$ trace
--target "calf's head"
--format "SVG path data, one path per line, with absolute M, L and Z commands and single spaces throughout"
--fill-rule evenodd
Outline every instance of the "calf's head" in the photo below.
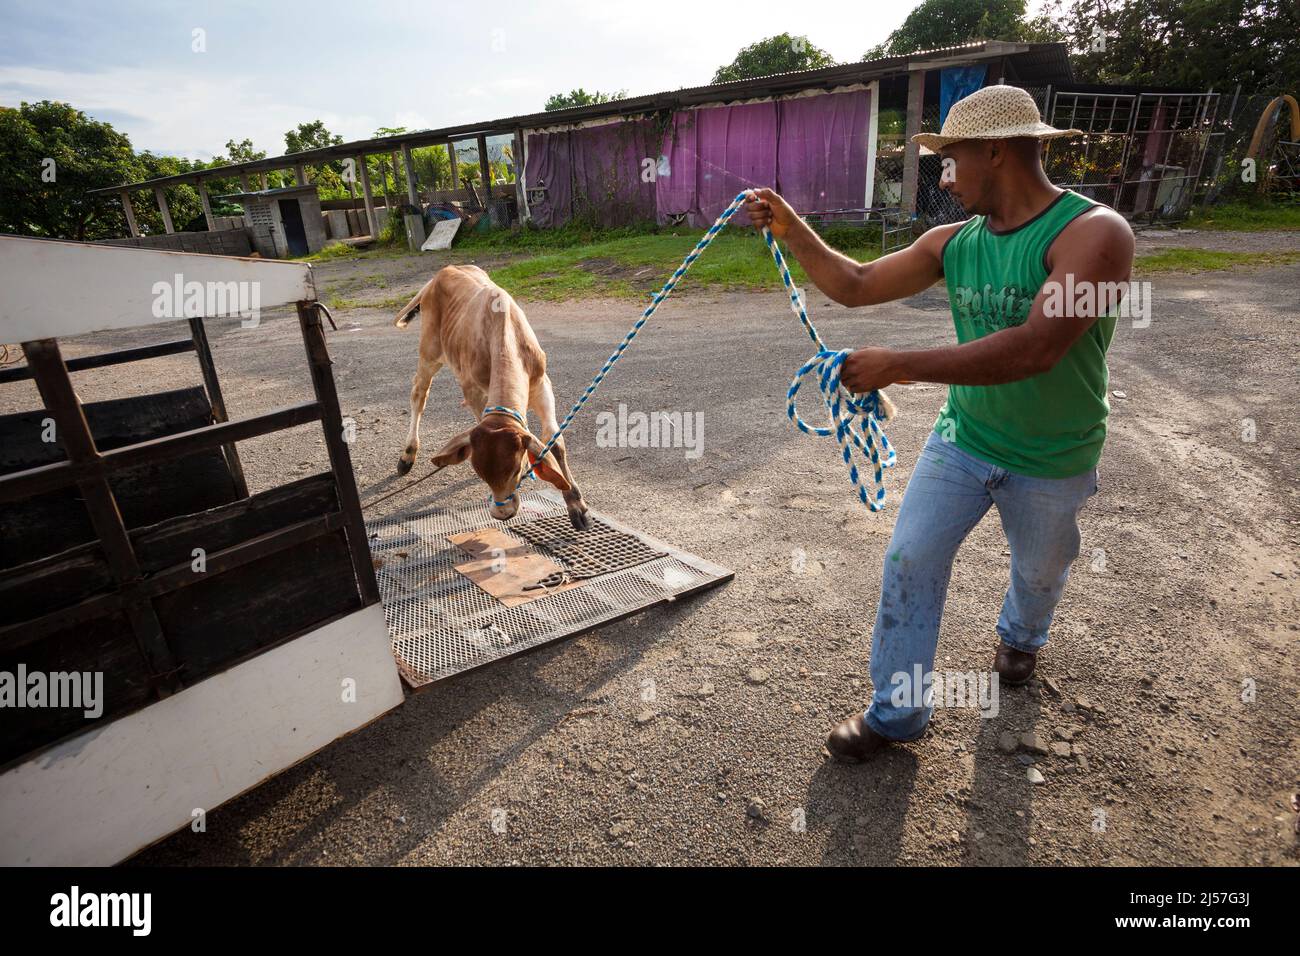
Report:
M 453 438 L 430 460 L 437 468 L 460 463 L 468 459 L 474 471 L 487 485 L 491 492 L 492 503 L 489 507 L 490 514 L 499 520 L 506 520 L 517 514 L 519 501 L 515 491 L 522 477 L 543 447 L 538 439 L 509 419 L 492 416 Z M 549 455 L 536 464 L 534 473 L 564 493 L 571 487 L 560 472 L 550 465 Z

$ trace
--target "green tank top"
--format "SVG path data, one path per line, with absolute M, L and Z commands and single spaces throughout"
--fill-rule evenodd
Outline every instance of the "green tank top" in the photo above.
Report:
M 1020 381 L 992 386 L 952 385 L 934 430 L 971 455 L 1012 472 L 1033 477 L 1064 478 L 1095 468 L 1106 436 L 1109 407 L 1106 353 L 1115 330 L 1115 318 L 1099 318 L 1050 371 Z M 1053 240 L 1075 218 L 1095 205 L 1092 200 L 1066 190 L 1040 214 L 1013 230 L 996 234 L 981 216 L 975 216 L 948 239 L 941 256 L 958 341 L 962 344 L 1027 321 L 1033 300 L 1047 279 L 1046 253 Z

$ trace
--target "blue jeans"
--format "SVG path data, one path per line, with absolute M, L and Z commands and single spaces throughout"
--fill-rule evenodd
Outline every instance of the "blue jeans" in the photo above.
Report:
M 864 719 L 873 730 L 894 741 L 919 738 L 932 715 L 933 706 L 901 706 L 893 701 L 896 674 L 911 675 L 919 663 L 922 675 L 931 673 L 953 561 L 959 546 L 992 505 L 996 505 L 1011 552 L 1010 584 L 995 631 L 1004 644 L 1034 654 L 1046 643 L 1049 626 L 1081 544 L 1076 518 L 1088 497 L 1097 491 L 1096 470 L 1063 479 L 1034 478 L 1012 473 L 972 456 L 931 432 L 908 484 L 885 559 L 880 602 L 873 634 L 870 665 L 875 694 Z

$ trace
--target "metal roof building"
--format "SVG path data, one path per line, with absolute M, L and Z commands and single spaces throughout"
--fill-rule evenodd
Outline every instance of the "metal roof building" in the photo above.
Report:
M 198 188 L 209 230 L 214 228 L 206 181 L 241 177 L 246 192 L 253 191 L 248 177 L 276 170 L 294 170 L 296 184 L 307 184 L 306 167 L 328 161 L 360 160 L 369 155 L 403 155 L 409 204 L 419 206 L 418 187 L 411 157 L 412 148 L 477 141 L 486 201 L 495 198 L 487 164 L 487 137 L 511 135 L 516 157 L 528 157 L 511 188 L 521 217 L 530 215 L 528 171 L 539 149 L 549 148 L 535 134 L 589 128 L 627 120 L 673 128 L 683 114 L 703 109 L 856 92 L 862 94 L 856 104 L 842 103 L 835 108 L 856 110 L 851 149 L 862 156 L 854 159 L 852 176 L 864 162 L 871 177 L 878 113 L 882 106 L 906 111 L 906 137 L 921 129 L 923 104 L 940 96 L 940 75 L 954 68 L 978 68 L 981 84 L 1005 82 L 1038 87 L 1066 84 L 1072 79 L 1064 45 L 982 41 L 961 46 L 625 98 L 621 100 L 356 141 L 313 150 L 98 189 L 90 195 L 117 195 L 122 199 L 133 235 L 138 234 L 131 206 L 131 191 L 152 190 L 168 232 L 173 231 L 166 195 L 166 188 L 184 183 Z M 905 148 L 902 189 L 897 202 L 904 209 L 915 208 L 917 152 L 909 143 Z M 375 231 L 374 203 L 365 162 L 357 162 L 370 227 Z M 871 206 L 872 188 L 868 180 L 855 204 Z M 566 212 L 554 204 L 546 217 L 551 224 L 562 221 Z M 760 141 L 763 127 L 760 122 L 750 143 Z M 823 117 L 806 122 L 827 124 L 840 121 Z M 543 188 L 553 191 L 558 184 L 552 179 Z M 867 109 L 870 120 L 856 115 Z

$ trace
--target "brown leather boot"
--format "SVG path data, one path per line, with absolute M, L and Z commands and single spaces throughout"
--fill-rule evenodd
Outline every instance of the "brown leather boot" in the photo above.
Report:
M 866 725 L 860 713 L 843 721 L 832 731 L 823 748 L 823 753 L 828 757 L 845 763 L 860 763 L 872 757 L 890 742 L 886 739 Z
M 997 649 L 993 670 L 998 673 L 1001 681 L 1011 686 L 1017 686 L 1026 683 L 1033 675 L 1036 664 L 1036 655 L 1018 650 L 1000 641 Z

